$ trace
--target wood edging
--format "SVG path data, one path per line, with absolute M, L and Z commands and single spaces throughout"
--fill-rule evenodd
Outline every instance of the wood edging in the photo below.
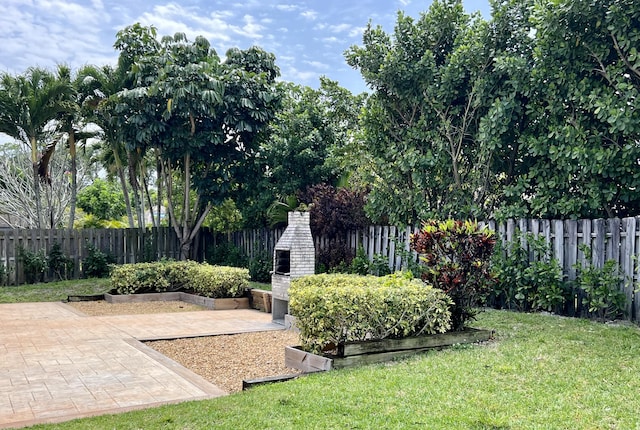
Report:
M 157 293 L 137 294 L 121 295 L 105 293 L 105 300 L 109 303 L 130 303 L 160 301 L 181 301 L 192 304 L 199 305 L 211 310 L 249 309 L 249 301 L 248 297 L 230 298 L 210 298 L 182 292 L 166 292 L 164 293 Z
M 494 334 L 492 330 L 466 329 L 460 332 L 449 332 L 440 334 L 401 339 L 387 339 L 376 341 L 369 341 L 346 344 L 343 348 L 344 356 L 327 356 L 315 354 L 302 350 L 299 346 L 293 347 L 285 347 L 285 366 L 309 373 L 357 366 L 361 365 L 385 362 L 393 359 L 402 358 L 430 350 L 443 348 L 457 344 L 467 344 L 490 340 Z

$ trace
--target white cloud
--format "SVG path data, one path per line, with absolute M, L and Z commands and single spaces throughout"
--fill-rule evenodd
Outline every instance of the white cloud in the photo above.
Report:
M 318 15 L 318 12 L 311 10 L 306 10 L 308 11 L 301 12 L 300 15 L 304 18 L 312 21 L 316 19 Z
M 279 4 L 275 6 L 275 8 L 281 11 L 290 12 L 298 10 L 300 8 L 298 5 L 292 4 Z
M 354 37 L 361 36 L 364 32 L 366 28 L 367 27 L 353 27 L 348 34 L 350 38 L 351 37 Z
M 240 27 L 232 27 L 236 33 L 248 38 L 259 39 L 263 37 L 260 33 L 264 28 L 262 25 L 258 24 L 253 16 L 249 15 L 243 16 L 244 26 Z
M 332 44 L 335 43 L 339 43 L 340 41 L 341 40 L 334 36 L 330 36 L 332 37 L 326 37 L 321 39 L 323 42 Z
M 334 25 L 330 25 L 328 30 L 334 33 L 340 33 L 345 32 L 351 29 L 353 27 L 349 24 L 344 23 L 342 24 Z
M 329 65 L 318 61 L 304 61 L 304 63 L 309 65 L 315 68 L 316 69 L 327 70 L 329 69 Z

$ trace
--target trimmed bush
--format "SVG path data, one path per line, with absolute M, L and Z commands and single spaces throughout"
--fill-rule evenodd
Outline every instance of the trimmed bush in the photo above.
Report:
M 247 269 L 236 268 L 221 266 L 212 266 L 206 263 L 202 264 L 191 261 L 165 261 L 161 262 L 128 264 L 114 267 L 111 277 L 111 284 L 118 294 L 134 294 L 186 290 L 211 298 L 239 297 L 244 293 L 244 289 L 248 287 L 248 281 L 249 277 Z
M 112 269 L 111 276 L 111 284 L 118 294 L 126 295 L 129 294 L 138 294 L 156 292 L 165 292 L 169 286 L 169 282 L 165 275 L 165 265 L 168 263 L 137 263 L 135 264 L 128 264 L 116 266 Z
M 383 277 L 336 274 L 311 275 L 291 281 L 289 292 L 291 314 L 296 317 L 296 324 L 299 329 L 302 346 L 307 351 L 316 353 L 333 349 L 346 342 L 406 337 L 447 332 L 451 326 L 451 299 L 442 291 L 431 287 L 418 279 L 411 279 L 401 272 Z
M 239 297 L 243 294 L 245 289 L 249 287 L 249 273 L 247 269 L 241 268 L 221 266 L 213 266 L 206 264 L 202 264 L 191 280 L 190 289 L 197 294 L 212 298 Z

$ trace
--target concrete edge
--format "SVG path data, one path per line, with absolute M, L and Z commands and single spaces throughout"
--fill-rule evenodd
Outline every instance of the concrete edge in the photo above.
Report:
M 229 393 L 216 386 L 197 374 L 186 368 L 180 364 L 157 351 L 149 347 L 137 339 L 130 338 L 123 340 L 128 344 L 137 349 L 176 374 L 190 383 L 205 393 L 204 398 L 214 398 L 228 395 Z

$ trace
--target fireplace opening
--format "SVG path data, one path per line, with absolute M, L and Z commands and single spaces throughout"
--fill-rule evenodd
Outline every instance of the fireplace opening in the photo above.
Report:
M 290 251 L 276 250 L 275 262 L 275 266 L 274 273 L 281 275 L 290 275 Z

